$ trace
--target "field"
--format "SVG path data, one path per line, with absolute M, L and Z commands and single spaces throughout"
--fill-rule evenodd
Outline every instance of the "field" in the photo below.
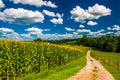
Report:
M 85 57 L 87 50 L 91 48 L 80 46 L 69 45 L 61 44 L 63 45 L 58 45 L 46 42 L 42 42 L 24 41 L 18 41 L 4 40 L 0 40 L 0 80 L 2 79 L 13 80 L 54 80 L 64 80 L 68 78 L 73 75 L 85 66 L 86 62 Z M 100 61 L 107 70 L 118 80 L 120 79 L 120 54 L 118 53 L 108 52 L 104 52 L 93 50 L 91 50 L 91 56 Z
M 104 52 L 93 50 L 92 51 L 91 56 L 100 61 L 107 70 L 117 79 L 115 80 L 120 80 L 120 53 L 108 52 Z
M 38 42 L 32 42 L 16 41 L 4 40 L 0 40 L 0 74 L 2 79 L 14 80 L 19 77 L 24 77 L 33 73 L 38 74 L 36 73 L 40 73 L 41 74 L 50 70 L 52 70 L 61 66 L 67 65 L 71 65 L 69 63 L 72 61 L 77 60 L 81 58 L 83 61 L 83 63 L 81 66 L 83 67 L 85 64 L 85 58 L 83 59 L 84 55 L 85 56 L 86 48 L 81 47 L 77 46 L 76 47 L 64 45 L 58 45 L 47 43 L 42 42 L 36 43 Z M 75 68 L 74 72 L 76 70 Z

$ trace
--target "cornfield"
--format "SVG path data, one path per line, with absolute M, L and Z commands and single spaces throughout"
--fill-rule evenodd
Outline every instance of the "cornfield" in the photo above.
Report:
M 31 73 L 38 73 L 47 70 L 53 69 L 59 66 L 60 66 L 64 65 L 72 60 L 79 58 L 83 56 L 83 52 L 77 49 L 73 49 L 68 47 L 66 48 L 63 46 L 56 45 L 45 43 L 39 42 L 41 43 L 34 42 L 30 42 L 16 41 L 4 40 L 0 40 L 0 75 L 3 80 L 15 80 L 16 77 L 19 77 L 24 76 Z

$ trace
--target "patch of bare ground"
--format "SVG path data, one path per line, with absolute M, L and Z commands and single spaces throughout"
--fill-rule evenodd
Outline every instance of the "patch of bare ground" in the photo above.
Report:
M 67 79 L 68 80 L 115 80 L 113 76 L 99 63 L 100 62 L 96 60 L 90 56 L 90 49 L 87 53 L 86 57 L 87 63 L 85 67 L 81 70 L 79 71 L 81 72 L 79 72 L 75 75 Z

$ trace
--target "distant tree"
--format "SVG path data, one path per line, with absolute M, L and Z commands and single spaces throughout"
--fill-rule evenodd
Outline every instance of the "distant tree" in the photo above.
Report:
M 116 38 L 118 39 L 117 49 L 116 52 L 120 52 L 120 36 Z
M 43 41 L 43 40 L 39 38 L 34 40 L 35 42 L 39 42 Z

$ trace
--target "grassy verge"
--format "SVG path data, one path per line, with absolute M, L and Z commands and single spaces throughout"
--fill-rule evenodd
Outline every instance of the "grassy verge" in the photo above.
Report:
M 119 65 L 118 67 L 118 60 L 120 63 L 120 53 L 110 52 L 105 52 L 94 50 L 92 50 L 91 55 L 91 56 L 100 61 L 105 68 L 114 76 L 115 80 L 120 80 L 120 70 L 119 72 L 117 68 L 120 67 Z
M 86 62 L 85 56 L 84 56 L 79 59 L 72 61 L 69 63 L 65 65 L 52 70 L 42 72 L 42 73 L 27 75 L 26 77 L 22 78 L 18 78 L 17 80 L 64 80 L 68 78 L 76 73 L 85 66 Z
M 102 62 L 102 65 L 114 76 L 115 80 L 120 80 L 120 71 L 116 70 L 116 69 L 111 67 L 107 64 Z

